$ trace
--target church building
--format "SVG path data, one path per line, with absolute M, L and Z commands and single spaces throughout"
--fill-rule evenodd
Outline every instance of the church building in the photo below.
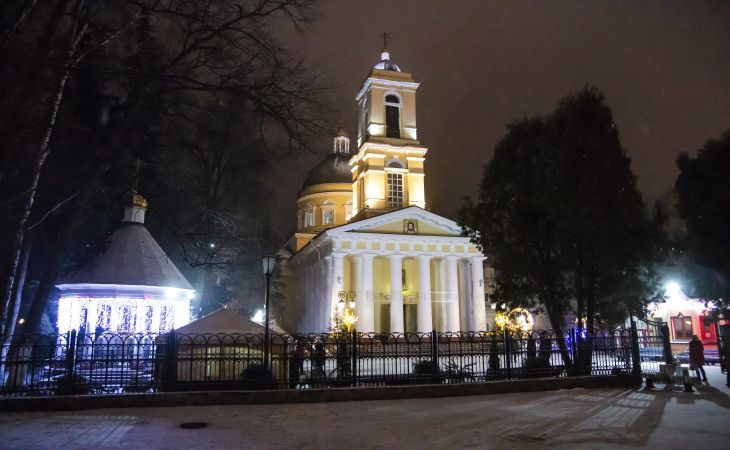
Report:
M 323 332 L 331 329 L 336 317 L 349 316 L 353 328 L 361 332 L 390 333 L 444 331 L 477 331 L 486 329 L 485 287 L 483 266 L 485 258 L 461 231 L 455 222 L 428 211 L 424 185 L 427 149 L 418 139 L 416 97 L 419 83 L 392 61 L 386 48 L 380 60 L 370 71 L 355 99 L 359 107 L 357 151 L 350 151 L 350 140 L 342 130 L 335 138 L 332 153 L 308 173 L 298 197 L 298 228 L 281 254 L 286 258 L 280 270 L 281 281 L 289 287 L 285 294 L 288 304 L 283 324 L 293 332 Z

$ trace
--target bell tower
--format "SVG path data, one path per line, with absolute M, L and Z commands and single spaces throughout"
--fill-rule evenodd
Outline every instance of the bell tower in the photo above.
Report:
M 390 60 L 390 53 L 387 48 L 387 35 L 383 34 L 384 44 L 380 60 L 370 71 L 355 99 L 359 106 L 358 151 L 349 161 L 353 176 L 353 221 L 410 206 L 425 208 L 424 163 L 427 150 L 417 139 L 416 110 L 416 92 L 419 86 L 409 73 L 401 71 L 400 67 Z

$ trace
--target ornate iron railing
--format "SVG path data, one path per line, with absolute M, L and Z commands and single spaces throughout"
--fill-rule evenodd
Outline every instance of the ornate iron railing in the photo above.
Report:
M 0 374 L 0 395 L 57 395 L 227 389 L 303 389 L 348 386 L 379 386 L 426 383 L 469 383 L 544 377 L 562 377 L 576 375 L 622 375 L 637 371 L 636 356 L 638 344 L 628 329 L 597 331 L 591 333 L 536 331 L 518 333 L 500 332 L 375 334 L 354 332 L 298 335 L 273 334 L 271 342 L 271 373 L 263 372 L 263 336 L 259 334 L 101 334 L 35 335 L 3 340 Z

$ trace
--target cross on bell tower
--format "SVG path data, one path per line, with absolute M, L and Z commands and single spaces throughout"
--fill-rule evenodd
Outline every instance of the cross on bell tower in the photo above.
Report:
M 383 51 L 385 51 L 387 50 L 388 38 L 389 37 L 388 33 L 385 32 L 379 35 L 383 40 Z

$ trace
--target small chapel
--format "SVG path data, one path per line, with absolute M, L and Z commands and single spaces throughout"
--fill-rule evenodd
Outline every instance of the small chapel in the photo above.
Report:
M 336 318 L 346 315 L 353 330 L 378 333 L 482 331 L 486 329 L 484 265 L 485 258 L 454 221 L 428 211 L 427 198 L 424 186 L 427 149 L 418 139 L 416 100 L 419 83 L 390 59 L 390 53 L 385 46 L 378 63 L 372 67 L 355 99 L 359 108 L 357 148 L 351 149 L 351 140 L 342 129 L 334 139 L 332 152 L 307 174 L 297 200 L 297 226 L 294 234 L 279 254 L 284 259 L 279 275 L 286 290 L 287 308 L 283 323 L 289 330 L 299 333 L 325 332 L 332 329 Z
M 71 330 L 99 334 L 106 332 L 125 334 L 162 333 L 182 327 L 190 322 L 190 302 L 196 293 L 194 289 L 153 237 L 144 225 L 148 202 L 141 195 L 133 193 L 130 206 L 125 208 L 121 224 L 107 239 L 104 251 L 93 259 L 89 264 L 61 279 L 56 286 L 59 292 L 57 315 L 58 334 L 65 334 Z

